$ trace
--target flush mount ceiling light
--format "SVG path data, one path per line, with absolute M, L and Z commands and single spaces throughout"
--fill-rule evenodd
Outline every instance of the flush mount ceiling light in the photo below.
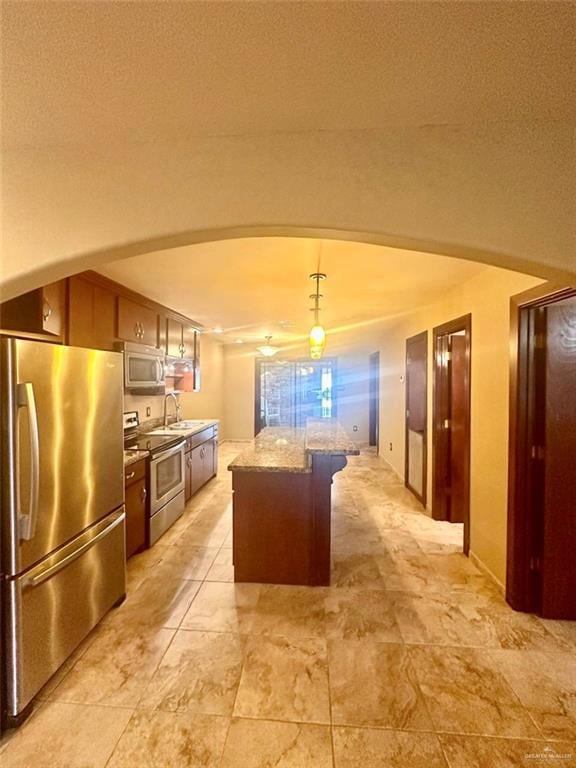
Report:
M 222 327 L 218 326 L 212 329 L 214 334 L 221 334 L 224 332 Z
M 272 346 L 270 342 L 273 336 L 269 335 L 265 337 L 266 342 L 267 343 L 257 348 L 257 351 L 263 356 L 267 357 L 271 357 L 275 355 L 279 350 L 279 348 Z
M 323 296 L 319 292 L 319 285 L 321 280 L 326 280 L 326 273 L 317 272 L 310 274 L 310 279 L 315 280 L 316 284 L 316 292 L 309 297 L 314 300 L 314 307 L 310 310 L 314 312 L 314 324 L 309 333 L 310 357 L 313 359 L 320 359 L 323 353 L 326 340 L 326 335 L 325 330 L 319 321 L 319 301 Z

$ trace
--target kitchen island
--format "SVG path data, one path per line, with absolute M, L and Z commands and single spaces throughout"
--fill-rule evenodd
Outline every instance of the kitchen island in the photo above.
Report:
M 346 466 L 348 455 L 358 455 L 359 451 L 336 419 L 310 420 L 304 428 L 270 427 L 263 429 L 249 447 L 232 461 L 228 468 L 233 474 L 233 559 L 236 582 L 248 582 L 307 585 L 330 585 L 331 492 L 332 476 Z

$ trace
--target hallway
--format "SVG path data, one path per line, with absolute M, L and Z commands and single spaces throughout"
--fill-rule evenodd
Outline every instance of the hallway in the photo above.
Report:
M 333 495 L 333 585 L 325 588 L 232 584 L 230 475 L 225 467 L 241 448 L 236 443 L 221 444 L 219 476 L 194 497 L 184 516 L 153 549 L 129 560 L 129 595 L 123 606 L 113 611 L 44 690 L 30 720 L 0 745 L 2 768 L 193 768 L 203 766 L 223 768 L 381 768 L 501 768 L 557 762 L 564 766 L 576 765 L 576 623 L 546 621 L 510 610 L 495 586 L 462 555 L 462 527 L 430 520 L 382 460 L 368 452 L 350 460 L 347 469 L 335 477 Z

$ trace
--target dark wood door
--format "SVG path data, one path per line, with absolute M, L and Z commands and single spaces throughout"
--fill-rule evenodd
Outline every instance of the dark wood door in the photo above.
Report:
M 378 351 L 370 355 L 369 360 L 369 446 L 375 446 L 379 450 L 379 398 L 380 376 L 380 356 Z
M 449 346 L 450 354 L 449 367 L 450 387 L 449 446 L 450 456 L 449 460 L 450 490 L 448 510 L 448 518 L 451 523 L 463 523 L 465 518 L 467 502 L 467 470 L 468 441 L 467 434 L 468 406 L 468 368 L 466 339 L 463 334 L 449 336 Z
M 62 338 L 64 334 L 65 324 L 65 281 L 59 281 L 45 286 L 42 291 L 42 327 L 45 332 L 50 333 Z
M 194 359 L 195 351 L 195 344 L 196 332 L 194 328 L 190 326 L 183 326 L 182 330 L 182 334 L 183 356 L 190 359 Z
M 541 575 L 542 615 L 551 618 L 576 619 L 576 473 L 575 469 L 576 445 L 576 297 L 549 305 L 546 315 L 545 425 L 544 466 L 544 503 Z
M 185 455 L 185 500 L 187 501 L 191 498 L 192 494 L 192 462 L 191 451 L 187 451 Z
M 191 495 L 194 495 L 205 482 L 205 475 L 203 453 L 203 444 L 193 449 L 190 454 L 191 460 Z
M 120 296 L 118 299 L 118 337 L 124 340 L 134 342 L 141 343 L 150 346 L 156 347 L 157 343 L 158 321 L 158 314 L 147 307 Z
M 113 350 L 116 339 L 116 295 L 111 291 L 79 276 L 74 276 L 68 280 L 68 326 L 67 343 L 71 345 L 106 350 Z
M 425 506 L 426 502 L 427 467 L 427 332 L 424 332 L 406 340 L 406 408 L 405 431 L 405 485 Z
M 181 323 L 171 318 L 167 318 L 166 349 L 166 354 L 173 357 L 182 357 L 183 343 L 183 327 Z

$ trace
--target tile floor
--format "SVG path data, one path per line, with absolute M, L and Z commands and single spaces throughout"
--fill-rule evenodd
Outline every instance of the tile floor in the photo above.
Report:
M 333 587 L 313 588 L 243 584 L 234 586 L 231 559 L 231 479 L 225 465 L 242 447 L 226 443 L 221 447 L 219 475 L 191 501 L 184 516 L 153 549 L 129 561 L 129 592 L 125 604 L 113 611 L 42 691 L 31 719 L 0 744 L 1 768 L 343 768 L 506 768 L 541 765 L 576 766 L 576 623 L 548 622 L 509 610 L 496 588 L 461 553 L 461 527 L 430 521 L 383 462 L 366 452 L 336 476 L 333 488 Z

